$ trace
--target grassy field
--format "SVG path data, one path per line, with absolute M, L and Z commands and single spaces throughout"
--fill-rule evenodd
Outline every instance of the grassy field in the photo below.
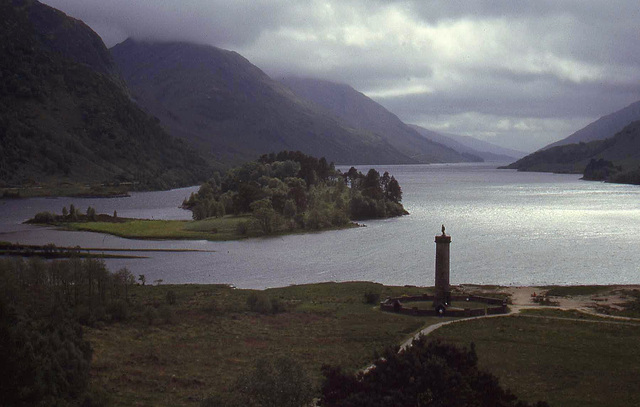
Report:
M 369 364 L 375 352 L 402 342 L 424 327 L 449 318 L 407 316 L 381 312 L 375 304 L 365 303 L 365 294 L 377 294 L 381 298 L 430 293 L 428 289 L 417 287 L 389 287 L 367 282 L 313 284 L 284 287 L 261 291 L 236 289 L 222 285 L 166 285 L 133 287 L 129 321 L 85 329 L 94 350 L 91 377 L 92 387 L 97 394 L 102 394 L 116 406 L 197 406 L 205 396 L 229 392 L 237 378 L 252 369 L 260 358 L 290 357 L 302 364 L 317 386 L 321 381 L 320 367 L 324 364 L 340 365 L 352 372 Z M 544 309 L 523 311 L 524 315 L 476 320 L 445 326 L 430 335 L 463 346 L 475 342 L 481 367 L 493 373 L 520 398 L 527 401 L 546 400 L 553 406 L 621 406 L 640 405 L 640 395 L 636 380 L 640 375 L 640 323 L 634 325 L 598 323 L 602 318 L 583 315 L 573 311 Z M 275 314 L 264 314 L 250 310 L 246 299 L 257 294 L 278 301 L 285 311 Z
M 85 222 L 63 223 L 58 225 L 66 229 L 104 233 L 126 238 L 137 239 L 180 240 L 202 240 L 219 241 L 238 240 L 246 238 L 263 236 L 261 229 L 253 222 L 251 215 L 243 215 L 239 216 L 227 216 L 220 218 L 211 218 L 198 221 L 154 220 L 131 219 L 121 222 Z M 295 230 L 273 235 L 276 236 L 284 234 L 305 233 L 314 232 L 309 230 Z M 356 227 L 356 224 L 348 224 L 344 228 Z M 244 233 L 239 230 L 245 229 Z
M 271 316 L 249 311 L 246 298 L 256 291 L 233 289 L 227 286 L 189 285 L 135 286 L 132 296 L 136 315 L 128 322 L 87 329 L 86 334 L 94 349 L 92 369 L 92 387 L 106 394 L 115 406 L 194 406 L 207 395 L 226 392 L 241 374 L 251 369 L 259 358 L 286 355 L 299 361 L 318 385 L 321 379 L 320 367 L 324 364 L 336 364 L 351 370 L 360 369 L 372 361 L 374 352 L 399 343 L 423 327 L 444 320 L 437 318 L 403 316 L 380 312 L 377 306 L 363 302 L 365 292 L 377 292 L 381 297 L 425 293 L 425 288 L 387 287 L 372 283 L 327 283 L 270 289 L 260 293 L 280 302 L 287 311 Z M 175 305 L 166 305 L 167 291 L 175 292 Z
M 549 288 L 549 291 L 545 294 L 548 296 L 569 297 L 567 296 L 580 296 L 593 295 L 601 293 L 609 290 L 611 288 L 608 286 L 596 285 L 586 285 L 580 286 L 557 286 L 543 287 L 545 288 Z
M 575 310 L 566 310 L 547 308 L 540 308 L 536 309 L 521 309 L 520 314 L 527 316 L 539 316 L 555 318 L 574 319 L 586 320 L 601 321 L 611 321 L 611 318 L 604 316 L 595 315 L 589 314 Z
M 236 240 L 248 237 L 260 236 L 260 230 L 250 222 L 250 216 L 228 216 L 221 218 L 214 218 L 198 221 L 160 220 L 150 220 L 132 219 L 121 223 L 107 222 L 86 222 L 64 223 L 63 227 L 74 230 L 86 231 L 111 234 L 117 236 L 126 238 L 139 239 L 180 240 L 184 239 L 221 241 L 228 240 Z M 241 222 L 247 225 L 247 233 L 243 234 L 238 231 L 238 226 Z
M 476 346 L 480 366 L 497 375 L 503 385 L 512 390 L 520 398 L 528 401 L 547 400 L 551 406 L 575 407 L 598 406 L 640 406 L 640 389 L 637 384 L 640 373 L 640 325 L 606 324 L 595 321 L 579 321 L 511 316 L 473 321 L 446 326 L 434 332 L 432 336 L 460 345 L 468 346 L 473 341 Z

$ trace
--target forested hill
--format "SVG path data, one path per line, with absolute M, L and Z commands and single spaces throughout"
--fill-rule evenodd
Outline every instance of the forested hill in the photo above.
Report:
M 272 151 L 295 150 L 326 157 L 335 162 L 349 164 L 416 163 L 413 159 L 400 152 L 379 135 L 350 127 L 334 117 L 319 111 L 316 106 L 296 96 L 283 85 L 275 81 L 239 54 L 211 46 L 182 43 L 148 43 L 130 39 L 112 48 L 111 52 L 138 103 L 160 119 L 163 126 L 173 135 L 183 138 L 212 153 L 221 161 L 236 165 Z
M 402 190 L 397 180 L 386 172 L 381 175 L 373 168 L 364 175 L 353 167 L 344 175 L 323 157 L 319 159 L 299 152 L 283 151 L 262 156 L 256 161 L 251 161 L 230 170 L 222 178 L 217 174 L 201 186 L 198 192 L 184 202 L 183 206 L 192 210 L 194 219 L 199 220 L 211 217 L 221 217 L 227 214 L 251 214 L 260 225 L 264 234 L 287 231 L 327 229 L 333 227 L 343 227 L 353 220 L 394 217 L 408 214 L 402 206 Z
M 373 100 L 348 85 L 317 79 L 293 77 L 289 77 L 279 80 L 301 98 L 311 101 L 354 128 L 372 132 L 381 136 L 399 151 L 420 163 L 465 162 L 479 162 L 484 160 L 472 153 L 465 154 L 443 144 L 431 140 L 424 137 L 411 127 L 403 122 L 395 115 Z
M 125 84 L 120 76 L 116 65 L 100 37 L 83 22 L 73 18 L 56 9 L 32 0 L 13 1 L 13 5 L 22 4 L 32 27 L 32 34 L 38 45 L 45 50 L 59 54 L 65 58 L 90 67 L 95 71 L 109 75 L 116 83 Z
M 131 182 L 139 188 L 165 188 L 196 183 L 211 173 L 209 164 L 192 150 L 163 131 L 155 119 L 144 112 L 132 102 L 108 51 L 97 34 L 80 21 L 71 18 L 57 10 L 33 0 L 0 1 L 0 138 L 0 186 L 20 186 L 27 183 L 62 182 Z
M 536 152 L 504 168 L 517 169 L 523 171 L 534 171 L 568 173 L 584 173 L 585 179 L 606 180 L 613 182 L 640 184 L 640 120 L 630 124 L 612 138 L 584 143 L 563 145 Z

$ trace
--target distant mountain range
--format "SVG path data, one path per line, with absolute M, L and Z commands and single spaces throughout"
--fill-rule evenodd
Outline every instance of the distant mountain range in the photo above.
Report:
M 411 127 L 377 103 L 349 86 L 320 80 L 291 78 L 275 81 L 239 54 L 210 46 L 181 43 L 151 43 L 127 40 L 108 51 L 99 36 L 83 23 L 35 0 L 14 0 L 0 3 L 0 112 L 0 187 L 47 182 L 133 183 L 142 188 L 164 188 L 197 183 L 212 174 L 212 164 L 221 168 L 256 158 L 262 154 L 284 150 L 298 150 L 342 164 L 402 164 L 456 162 L 501 161 L 518 153 L 457 136 L 444 136 L 425 129 Z
M 336 117 L 352 128 L 373 133 L 379 135 L 396 149 L 418 163 L 463 162 L 477 162 L 482 160 L 469 149 L 464 152 L 460 152 L 440 142 L 424 137 L 412 127 L 404 123 L 395 115 L 376 102 L 346 84 L 340 84 L 328 81 L 308 78 L 288 77 L 279 80 L 299 97 L 312 102 L 325 112 Z
M 169 132 L 190 142 L 213 155 L 222 162 L 231 164 L 257 158 L 261 154 L 283 150 L 298 150 L 341 163 L 357 164 L 412 163 L 417 162 L 396 149 L 381 135 L 351 127 L 331 115 L 319 111 L 315 105 L 297 96 L 285 86 L 275 81 L 239 54 L 210 46 L 181 43 L 146 43 L 130 39 L 112 48 L 112 54 L 139 104 L 157 117 Z
M 476 156 L 487 162 L 501 162 L 499 163 L 509 162 L 526 155 L 526 153 L 498 146 L 472 137 L 450 134 L 443 134 L 432 131 L 416 125 L 409 125 L 424 137 L 438 143 L 442 144 L 462 153 Z
M 0 86 L 0 185 L 6 186 L 37 182 L 130 182 L 144 188 L 166 188 L 197 183 L 211 173 L 211 167 L 196 152 L 168 135 L 154 120 L 131 101 L 123 79 L 118 75 L 116 66 L 99 36 L 83 23 L 57 10 L 33 0 L 13 0 L 0 3 Z

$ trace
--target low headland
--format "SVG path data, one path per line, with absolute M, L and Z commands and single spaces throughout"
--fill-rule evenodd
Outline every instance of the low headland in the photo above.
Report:
M 94 220 L 86 215 L 78 215 L 73 219 L 68 216 L 48 213 L 38 213 L 34 218 L 28 220 L 27 223 L 45 226 L 54 226 L 64 230 L 69 230 L 102 233 L 130 239 L 151 240 L 194 240 L 227 241 L 238 240 L 255 237 L 272 236 L 280 236 L 290 234 L 307 233 L 315 231 L 336 230 L 363 226 L 355 222 L 350 222 L 337 226 L 329 226 L 310 230 L 302 228 L 293 228 L 265 234 L 260 225 L 251 214 L 233 215 L 228 215 L 197 220 L 158 220 L 125 218 L 104 214 L 96 214 Z
M 192 211 L 193 221 L 133 219 L 118 217 L 115 210 L 113 215 L 99 214 L 92 207 L 86 208 L 86 213 L 73 206 L 62 208 L 62 214 L 43 212 L 36 214 L 28 223 L 51 225 L 67 229 L 105 233 L 131 239 L 191 239 L 221 241 L 263 236 L 274 236 L 358 227 L 360 220 L 396 217 L 409 214 L 402 205 L 402 190 L 397 180 L 386 172 L 381 175 L 376 169 L 370 169 L 366 175 L 352 167 L 345 173 L 336 170 L 333 163 L 297 152 L 284 151 L 277 154 L 273 153 L 229 170 L 222 176 L 217 173 L 182 203 L 182 207 Z
M 29 185 L 13 186 L 6 186 L 0 187 L 0 198 L 5 199 L 16 199 L 42 197 L 67 197 L 90 198 L 107 198 L 126 197 L 130 196 L 130 192 L 135 189 L 133 183 L 121 183 L 115 184 L 95 183 L 91 184 L 68 182 L 55 182 L 35 183 Z

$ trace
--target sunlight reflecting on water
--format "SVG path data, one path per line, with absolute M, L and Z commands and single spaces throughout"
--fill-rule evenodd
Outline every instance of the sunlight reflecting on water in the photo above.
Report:
M 111 212 L 116 208 L 121 216 L 141 217 L 148 213 L 156 218 L 189 219 L 190 213 L 177 208 L 194 188 L 163 192 L 136 194 L 131 198 L 116 200 L 72 200 L 68 198 L 15 201 L 0 201 L 0 240 L 26 243 L 115 247 L 151 248 L 194 248 L 216 251 L 212 253 L 147 253 L 151 258 L 144 260 L 108 260 L 108 264 L 113 270 L 125 266 L 135 274 L 146 274 L 149 281 L 162 278 L 165 282 L 186 283 L 229 283 L 241 287 L 260 288 L 321 281 L 370 280 L 393 285 L 433 285 L 434 253 L 434 235 L 439 233 L 441 224 L 445 224 L 453 240 L 451 248 L 451 280 L 453 284 L 466 283 L 516 285 L 547 284 L 627 284 L 640 282 L 640 187 L 581 181 L 577 175 L 560 175 L 499 170 L 487 164 L 376 166 L 380 172 L 387 170 L 398 179 L 403 189 L 405 206 L 411 215 L 400 218 L 365 222 L 367 227 L 345 230 L 235 242 L 171 241 L 135 241 L 104 235 L 75 232 L 63 232 L 19 224 L 22 218 L 26 219 L 38 211 L 51 209 L 59 212 L 62 206 L 72 202 L 81 207 L 92 205 L 100 212 Z M 361 166 L 359 170 L 366 172 L 369 167 Z

